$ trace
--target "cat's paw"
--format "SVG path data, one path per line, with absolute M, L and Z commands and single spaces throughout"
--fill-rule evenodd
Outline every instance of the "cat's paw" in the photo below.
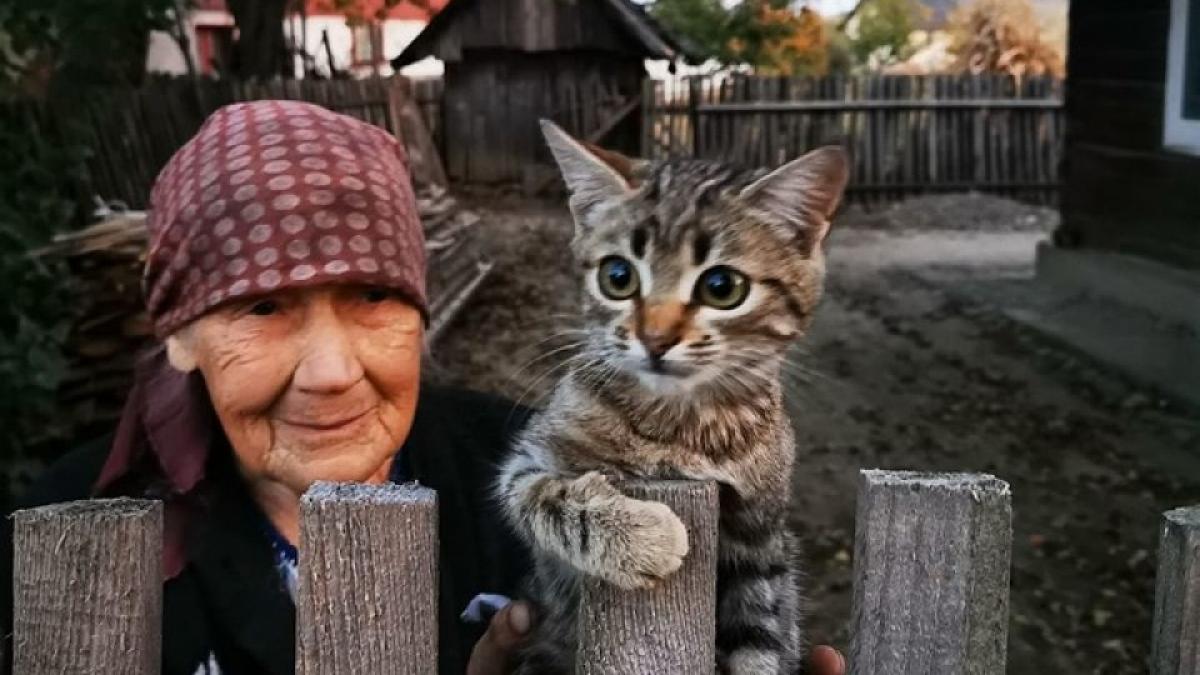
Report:
M 605 524 L 610 533 L 603 551 L 597 557 L 591 573 L 615 585 L 628 590 L 653 587 L 679 569 L 688 551 L 688 536 L 685 526 L 676 514 L 662 503 L 623 498 L 616 502 Z
M 591 471 L 570 480 L 566 486 L 566 496 L 570 499 L 579 503 L 587 504 L 600 500 L 611 500 L 620 498 L 621 494 L 610 482 L 608 477 L 604 474 L 596 471 Z

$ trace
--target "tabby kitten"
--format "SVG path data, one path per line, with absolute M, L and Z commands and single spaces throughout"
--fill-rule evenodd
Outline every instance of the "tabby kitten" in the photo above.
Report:
M 534 550 L 537 560 L 528 591 L 539 610 L 539 624 L 518 673 L 572 673 L 580 574 L 592 575 L 627 589 L 652 586 L 679 568 L 688 548 L 686 529 L 666 505 L 624 497 L 611 482 L 622 477 L 667 477 L 717 481 L 720 485 L 718 631 L 719 672 L 737 675 L 791 674 L 799 671 L 802 646 L 795 540 L 786 524 L 794 452 L 792 431 L 782 405 L 781 369 L 788 346 L 805 332 L 822 290 L 824 266 L 821 244 L 848 177 L 846 154 L 835 146 L 818 149 L 769 173 L 743 171 L 703 160 L 637 161 L 577 141 L 547 121 L 542 128 L 567 185 L 576 232 L 571 246 L 587 281 L 582 310 L 584 335 L 569 372 L 554 390 L 546 407 L 532 418 L 502 470 L 497 487 L 508 520 Z

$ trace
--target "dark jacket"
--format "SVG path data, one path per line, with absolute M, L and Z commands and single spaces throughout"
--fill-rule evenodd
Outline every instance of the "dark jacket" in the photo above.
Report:
M 163 675 L 191 675 L 214 652 L 224 673 L 293 673 L 295 611 L 275 565 L 274 555 L 262 524 L 264 518 L 236 473 L 229 451 L 212 453 L 204 484 L 204 507 L 187 531 L 188 564 L 180 575 L 165 584 L 163 603 Z M 438 490 L 440 538 L 439 641 L 441 675 L 462 675 L 472 648 L 485 627 L 460 621 L 459 614 L 478 593 L 514 594 L 520 577 L 528 567 L 528 555 L 501 520 L 490 491 L 496 468 L 513 434 L 528 417 L 528 411 L 503 400 L 476 393 L 424 385 L 410 434 L 398 455 L 402 476 Z M 68 454 L 51 466 L 17 504 L 17 509 L 88 498 L 112 441 L 104 439 Z M 5 653 L 11 660 L 12 598 L 12 529 L 6 517 L 0 547 Z

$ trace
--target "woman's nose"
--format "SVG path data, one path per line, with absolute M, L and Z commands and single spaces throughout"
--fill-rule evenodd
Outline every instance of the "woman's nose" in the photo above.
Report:
M 321 326 L 309 332 L 309 343 L 304 356 L 301 360 L 294 375 L 294 385 L 302 391 L 310 393 L 335 394 L 347 390 L 359 381 L 364 375 L 364 371 L 345 332 L 336 325 Z

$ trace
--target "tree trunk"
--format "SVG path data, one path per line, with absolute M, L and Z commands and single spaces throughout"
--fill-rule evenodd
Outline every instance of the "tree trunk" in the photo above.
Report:
M 283 31 L 284 19 L 290 0 L 228 0 L 227 5 L 234 18 L 238 33 L 234 47 L 232 70 L 236 76 L 247 79 L 271 79 L 277 76 L 286 76 L 289 72 L 288 56 Z

